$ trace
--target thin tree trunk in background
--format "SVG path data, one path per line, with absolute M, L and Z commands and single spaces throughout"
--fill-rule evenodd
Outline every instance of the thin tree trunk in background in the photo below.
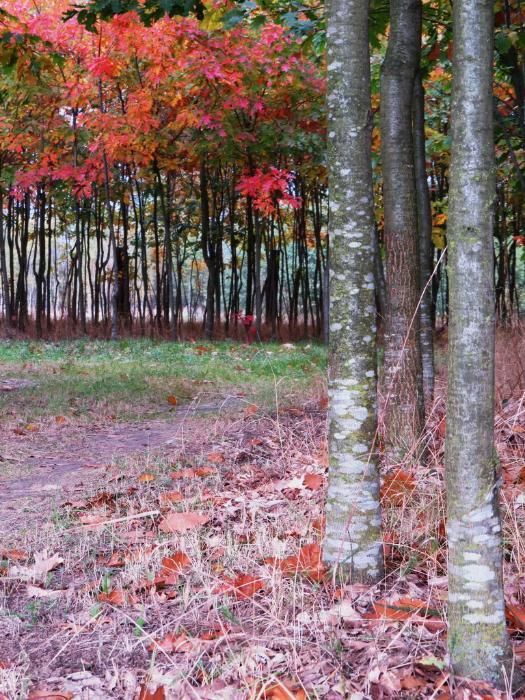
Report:
M 504 687 L 504 668 L 510 674 L 510 650 L 506 628 L 502 576 L 502 545 L 497 464 L 494 442 L 494 336 L 493 202 L 495 194 L 495 171 L 492 116 L 493 8 L 492 0 L 455 0 L 454 5 L 454 42 L 452 120 L 452 154 L 448 228 L 450 303 L 446 453 L 446 477 L 448 501 L 448 646 L 452 669 L 459 676 L 486 680 Z
M 419 311 L 420 341 L 422 364 L 422 370 L 423 390 L 425 405 L 430 406 L 433 400 L 434 390 L 434 358 L 432 308 L 432 291 L 429 283 L 432 273 L 432 216 L 426 168 L 425 133 L 424 92 L 421 76 L 418 70 L 414 83 L 413 102 L 413 131 L 415 180 L 417 207 L 419 249 L 419 267 L 421 298 Z
M 205 336 L 208 340 L 213 338 L 214 324 L 215 298 L 215 292 L 216 284 L 215 280 L 216 270 L 216 262 L 212 243 L 210 240 L 210 212 L 206 165 L 202 159 L 200 169 L 200 193 L 201 215 L 201 243 L 203 255 L 208 271 L 206 297 L 205 320 Z
M 111 340 L 117 340 L 119 336 L 118 297 L 118 257 L 117 244 L 114 226 L 110 192 L 110 177 L 109 166 L 106 152 L 104 149 L 103 154 L 104 180 L 104 190 L 107 220 L 107 224 L 109 232 L 109 246 L 112 258 L 112 281 L 110 302 L 111 336 Z M 104 111 L 104 104 L 102 86 L 102 81 L 99 79 L 99 108 L 102 114 Z
M 326 510 L 326 533 L 323 549 L 323 559 L 355 581 L 375 582 L 382 578 L 383 561 L 380 531 L 379 479 L 375 443 L 377 421 L 376 404 L 376 316 L 372 246 L 374 227 L 373 188 L 371 164 L 371 115 L 367 0 L 331 0 L 328 11 L 328 85 L 329 133 L 328 154 L 330 193 L 330 265 L 331 283 L 330 298 L 329 383 L 330 408 L 329 415 L 329 482 Z
M 378 231 L 376 226 L 374 230 L 374 235 L 372 241 L 374 260 L 374 273 L 376 293 L 377 314 L 380 327 L 383 323 L 386 315 L 387 299 L 386 282 L 385 278 L 383 262 L 381 255 L 381 251 Z
M 415 76 L 419 67 L 421 22 L 421 0 L 390 0 L 390 33 L 387 51 L 382 69 L 381 90 L 381 149 L 383 172 L 383 191 L 386 258 L 387 308 L 384 332 L 385 345 L 384 362 L 384 407 L 385 449 L 388 460 L 397 462 L 409 455 L 418 444 L 424 424 L 424 409 L 418 311 L 420 283 L 418 272 L 418 227 L 414 167 L 414 154 L 412 132 L 412 100 Z
M 38 219 L 34 221 L 37 228 L 38 250 L 38 264 L 35 260 L 36 270 L 35 278 L 36 282 L 36 307 L 35 311 L 36 329 L 37 338 L 41 339 L 43 330 L 42 326 L 44 307 L 45 273 L 46 253 L 45 228 L 46 221 L 45 216 L 46 198 L 44 186 L 41 186 L 38 191 L 37 201 Z M 37 253 L 35 250 L 35 257 Z
M 5 316 L 8 324 L 12 324 L 12 312 L 10 290 L 6 256 L 5 249 L 4 220 L 3 214 L 4 198 L 3 192 L 0 188 L 0 268 L 2 280 L 2 288 Z

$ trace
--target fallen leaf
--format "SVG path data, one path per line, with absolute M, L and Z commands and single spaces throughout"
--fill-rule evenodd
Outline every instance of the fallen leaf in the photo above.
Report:
M 186 468 L 181 470 L 173 472 L 170 475 L 171 479 L 175 480 L 185 478 L 195 478 L 196 474 L 194 468 Z
M 181 533 L 201 526 L 208 522 L 209 518 L 208 516 L 197 512 L 185 511 L 187 512 L 173 513 L 168 514 L 160 523 L 159 528 L 162 532 L 172 533 L 176 532 Z
M 156 478 L 154 474 L 149 472 L 144 472 L 138 477 L 138 481 L 142 483 L 147 483 L 155 480 L 155 478 Z
M 239 574 L 233 579 L 225 579 L 226 588 L 225 591 L 234 595 L 239 599 L 248 599 L 254 596 L 260 590 L 264 589 L 265 585 L 264 581 L 259 577 L 247 574 Z
M 298 555 L 294 555 L 281 559 L 267 559 L 266 563 L 272 564 L 288 575 L 292 575 L 301 574 L 315 581 L 321 581 L 326 574 L 327 568 L 321 560 L 321 549 L 318 543 L 304 545 L 300 550 Z
M 163 558 L 161 562 L 161 570 L 159 576 L 165 585 L 173 585 L 178 582 L 179 574 L 186 568 L 190 566 L 192 560 L 183 552 L 179 551 Z
M 67 420 L 64 416 L 60 415 L 59 415 L 55 417 L 55 421 L 57 425 L 64 425 L 67 421 Z
M 27 595 L 31 598 L 56 599 L 62 597 L 66 592 L 67 594 L 67 589 L 60 590 L 46 589 L 28 584 L 26 590 Z
M 184 633 L 178 634 L 172 633 L 168 633 L 162 640 L 155 642 L 149 647 L 150 651 L 160 648 L 167 653 L 182 653 L 192 651 L 203 644 L 203 640 L 191 638 Z
M 91 531 L 96 531 L 102 529 L 103 527 L 110 519 L 107 515 L 91 514 L 84 514 L 79 517 L 79 521 L 84 525 L 86 530 Z
M 307 695 L 302 687 L 292 681 L 286 680 L 266 684 L 263 688 L 258 690 L 256 697 L 266 700 L 307 700 Z
M 102 592 L 98 594 L 97 599 L 101 602 L 106 602 L 114 605 L 121 606 L 128 605 L 136 602 L 136 598 L 129 593 L 121 589 L 114 589 L 108 593 Z
M 328 610 L 323 611 L 319 613 L 319 619 L 324 623 L 333 624 L 337 624 L 341 621 L 353 621 L 362 620 L 362 617 L 353 606 L 351 600 L 343 600 L 339 603 Z
M 194 470 L 195 471 L 195 475 L 199 477 L 204 477 L 212 474 L 216 474 L 217 470 L 216 469 L 212 467 L 205 466 L 203 467 L 199 467 Z
M 317 490 L 323 485 L 324 481 L 323 477 L 320 475 L 311 473 L 304 476 L 303 481 L 305 487 L 311 490 Z
M 520 630 L 525 630 L 525 606 L 515 605 L 511 604 L 507 604 L 505 610 L 506 608 L 506 616 L 510 626 L 515 629 Z
M 126 562 L 125 554 L 115 551 L 117 552 L 113 552 L 110 558 L 104 562 L 107 567 L 115 568 L 119 568 L 124 566 Z
M 207 456 L 207 460 L 213 463 L 222 463 L 226 460 L 225 459 L 223 454 L 219 452 L 210 452 Z
M 184 498 L 181 492 L 177 491 L 167 491 L 159 495 L 159 503 L 162 505 L 167 505 L 178 502 L 182 501 Z
M 47 549 L 34 555 L 34 564 L 26 567 L 22 566 L 11 566 L 9 572 L 11 576 L 25 580 L 36 580 L 40 579 L 44 580 L 49 572 L 56 568 L 63 563 L 63 559 L 58 554 L 48 555 Z
M 254 415 L 258 412 L 259 408 L 256 404 L 251 404 L 246 407 L 246 408 L 244 412 L 246 416 Z
M 425 685 L 425 681 L 412 675 L 408 675 L 410 676 L 405 676 L 401 679 L 400 683 L 403 690 L 415 690 L 420 688 Z
M 141 686 L 139 697 L 138 695 L 138 700 L 165 700 L 166 698 L 165 690 L 163 686 L 158 686 L 151 690 L 147 683 Z
M 29 557 L 29 554 L 23 550 L 15 549 L 9 550 L 4 550 L 0 552 L 0 557 L 9 561 L 18 561 L 20 562 L 27 561 Z
M 27 700 L 70 700 L 74 697 L 73 693 L 66 691 L 52 691 L 41 689 L 43 690 L 35 690 L 30 693 Z
M 406 499 L 414 490 L 416 486 L 416 482 L 410 473 L 400 469 L 392 474 L 388 474 L 384 479 L 381 489 L 381 498 L 388 504 L 392 506 L 399 506 L 403 504 Z
M 174 395 L 168 395 L 166 398 L 167 402 L 171 405 L 176 406 L 178 402 L 177 399 Z

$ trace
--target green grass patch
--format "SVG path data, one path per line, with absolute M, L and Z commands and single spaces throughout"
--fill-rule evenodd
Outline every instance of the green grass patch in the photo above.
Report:
M 0 416 L 32 421 L 50 416 L 67 415 L 87 418 L 110 415 L 120 420 L 130 420 L 164 414 L 175 409 L 166 401 L 169 395 L 175 396 L 179 406 L 196 400 L 211 403 L 232 395 L 270 409 L 276 402 L 293 403 L 300 394 L 318 385 L 325 372 L 325 349 L 319 344 L 284 346 L 275 344 L 246 346 L 229 342 L 211 343 L 174 343 L 143 340 L 124 340 L 119 342 L 99 341 L 76 341 L 55 343 L 28 341 L 0 341 L 0 382 L 5 379 L 30 381 L 32 385 L 13 391 L 0 393 Z

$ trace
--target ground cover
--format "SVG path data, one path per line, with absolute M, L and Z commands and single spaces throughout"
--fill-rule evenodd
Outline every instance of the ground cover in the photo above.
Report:
M 447 593 L 443 474 L 444 410 L 442 370 L 425 437 L 428 457 L 425 465 L 387 465 L 382 469 L 386 576 L 381 586 L 368 587 L 336 581 L 320 562 L 326 477 L 326 397 L 323 350 L 316 346 L 171 345 L 127 342 L 53 345 L 6 343 L 0 351 L 1 418 L 0 465 L 0 697 L 154 700 L 188 698 L 239 700 L 304 698 L 502 698 L 506 695 L 458 679 L 453 687 L 446 669 L 445 646 Z M 496 431 L 503 480 L 508 614 L 518 659 L 524 656 L 523 544 L 525 495 L 525 412 L 517 370 L 506 363 L 505 344 L 500 338 L 499 398 Z

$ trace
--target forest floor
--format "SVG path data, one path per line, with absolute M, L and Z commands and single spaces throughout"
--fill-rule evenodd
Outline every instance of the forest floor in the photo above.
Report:
M 443 369 L 427 428 L 428 459 L 425 465 L 387 465 L 382 472 L 387 575 L 381 586 L 336 585 L 320 562 L 326 463 L 326 399 L 324 350 L 316 344 L 245 346 L 229 343 L 176 345 L 138 341 L 51 344 L 13 341 L 0 346 L 0 698 L 120 700 L 206 699 L 245 700 L 408 698 L 504 698 L 508 695 L 447 675 L 445 652 L 447 579 L 444 534 L 443 454 L 444 422 Z M 525 357 L 524 336 L 501 334 L 498 345 L 498 392 L 496 434 L 502 469 L 508 615 L 518 662 L 525 661 L 525 387 L 517 356 Z

